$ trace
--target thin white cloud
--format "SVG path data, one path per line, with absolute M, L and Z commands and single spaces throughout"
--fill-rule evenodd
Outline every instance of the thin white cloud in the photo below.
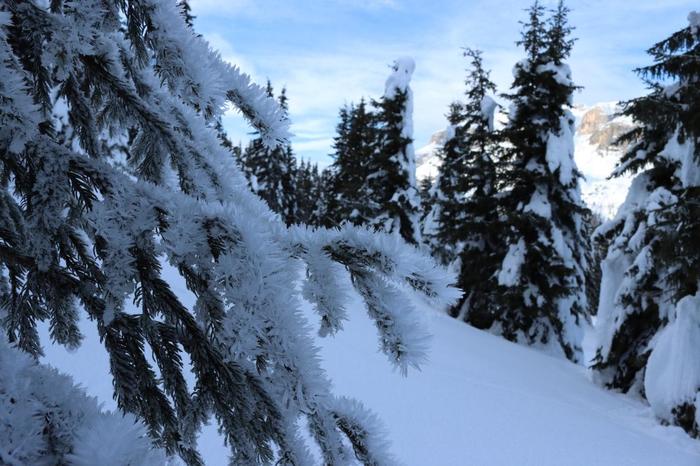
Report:
M 329 153 L 340 106 L 363 97 L 380 97 L 388 71 L 388 66 L 395 57 L 403 55 L 414 56 L 417 66 L 412 85 L 415 99 L 414 118 L 416 146 L 424 144 L 433 132 L 444 126 L 448 103 L 463 96 L 466 61 L 461 55 L 461 46 L 480 47 L 484 52 L 485 64 L 494 70 L 492 76 L 502 92 L 507 92 L 511 82 L 513 65 L 523 54 L 513 43 L 519 38 L 518 20 L 525 17 L 524 9 L 530 5 L 531 0 L 493 0 L 447 1 L 430 4 L 408 0 L 312 0 L 280 2 L 276 0 L 237 0 L 219 3 L 215 0 L 194 0 L 194 11 L 206 22 L 206 15 L 253 15 L 267 12 L 259 27 L 267 28 L 269 16 L 290 19 L 281 23 L 287 37 L 296 37 L 295 28 L 303 28 L 314 22 L 327 26 L 350 21 L 365 21 L 365 16 L 346 16 L 351 9 L 371 11 L 367 15 L 387 21 L 409 21 L 400 28 L 386 31 L 370 29 L 352 37 L 344 34 L 311 36 L 310 40 L 295 40 L 292 45 L 278 40 L 265 47 L 262 42 L 249 44 L 245 54 L 228 44 L 225 31 L 204 35 L 222 50 L 223 56 L 238 64 L 259 81 L 269 77 L 277 89 L 287 86 L 295 149 L 305 157 L 320 159 Z M 570 61 L 575 81 L 586 88 L 574 97 L 585 104 L 631 97 L 644 91 L 643 84 L 633 75 L 632 68 L 646 63 L 644 51 L 656 38 L 650 36 L 649 11 L 663 12 L 662 7 L 682 8 L 693 3 L 686 0 L 639 0 L 635 3 L 619 0 L 582 0 L 569 3 L 574 10 L 571 17 L 579 38 Z M 686 15 L 680 15 L 677 22 L 682 26 Z M 245 137 L 244 130 L 236 129 L 237 133 Z M 200 7 L 212 8 L 204 14 Z

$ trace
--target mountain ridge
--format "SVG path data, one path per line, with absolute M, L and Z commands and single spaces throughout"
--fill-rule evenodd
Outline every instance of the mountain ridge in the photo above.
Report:
M 634 127 L 633 122 L 627 117 L 618 114 L 620 109 L 619 102 L 602 102 L 589 106 L 576 106 L 571 109 L 576 120 L 574 142 L 575 152 L 574 157 L 579 170 L 583 176 L 581 183 L 581 193 L 584 200 L 593 211 L 605 218 L 612 218 L 624 200 L 632 178 L 624 176 L 612 179 L 608 179 L 623 153 L 624 147 L 617 147 L 612 144 L 618 137 Z M 429 143 L 416 150 L 416 176 L 419 181 L 429 177 L 435 179 L 441 162 L 437 153 L 447 139 L 447 129 L 441 129 L 432 134 Z

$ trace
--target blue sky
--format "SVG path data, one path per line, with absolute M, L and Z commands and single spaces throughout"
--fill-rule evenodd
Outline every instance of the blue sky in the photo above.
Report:
M 530 0 L 191 0 L 196 27 L 223 56 L 262 83 L 269 78 L 277 90 L 286 85 L 289 96 L 294 148 L 297 156 L 327 165 L 339 107 L 364 97 L 380 97 L 392 61 L 399 56 L 412 56 L 417 63 L 413 79 L 415 142 L 416 148 L 426 144 L 431 134 L 446 125 L 444 115 L 450 102 L 462 97 L 465 62 L 460 49 L 465 46 L 480 48 L 500 92 L 508 91 L 513 64 L 523 57 L 515 43 Z M 575 103 L 587 105 L 599 102 L 632 98 L 646 91 L 632 69 L 650 62 L 645 50 L 655 42 L 686 25 L 688 12 L 699 7 L 696 0 L 572 0 L 567 3 L 572 10 L 570 17 L 577 40 L 570 62 L 575 82 L 585 88 L 575 95 Z M 234 142 L 249 139 L 248 128 L 237 113 L 230 112 L 223 121 Z M 556 1 L 543 1 L 546 6 L 554 6 Z

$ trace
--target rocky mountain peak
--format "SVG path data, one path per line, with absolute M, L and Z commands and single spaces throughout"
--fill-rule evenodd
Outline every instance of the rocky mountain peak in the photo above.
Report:
M 576 119 L 575 148 L 575 160 L 579 170 L 584 176 L 581 185 L 582 196 L 592 210 L 606 218 L 614 215 L 618 207 L 624 200 L 630 180 L 626 177 L 607 179 L 619 160 L 625 148 L 613 144 L 620 136 L 633 128 L 633 122 L 627 117 L 619 115 L 620 106 L 617 102 L 595 104 L 591 106 L 578 106 L 571 109 Z M 436 178 L 441 161 L 438 154 L 446 139 L 447 131 L 442 130 L 434 132 L 428 144 L 416 150 L 417 179 Z
M 587 109 L 580 118 L 577 130 L 577 134 L 582 135 L 587 135 L 589 143 L 597 147 L 600 152 L 606 152 L 610 149 L 612 144 L 621 136 L 633 128 L 633 123 L 626 118 L 618 115 L 620 109 L 618 105 L 604 104 L 600 104 Z M 624 147 L 620 147 L 619 149 L 624 150 Z

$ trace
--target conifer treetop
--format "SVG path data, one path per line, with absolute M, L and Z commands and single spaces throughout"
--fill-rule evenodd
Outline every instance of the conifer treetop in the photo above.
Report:
M 396 59 L 391 67 L 392 71 L 385 84 L 385 90 L 384 97 L 391 99 L 394 97 L 396 92 L 407 92 L 409 87 L 412 76 L 415 70 L 415 62 L 413 58 L 409 57 L 401 57 Z

